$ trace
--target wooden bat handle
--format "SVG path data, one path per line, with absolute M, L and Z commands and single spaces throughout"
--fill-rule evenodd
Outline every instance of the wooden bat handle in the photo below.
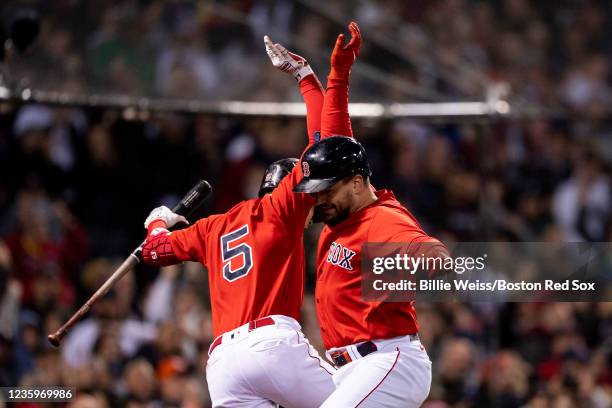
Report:
M 48 335 L 48 340 L 53 346 L 58 347 L 61 341 L 71 327 L 77 322 L 90 310 L 91 306 L 106 294 L 112 286 L 136 265 L 141 261 L 133 252 L 125 260 L 94 294 L 93 294 L 77 312 L 73 314 L 69 320 L 56 331 L 53 333 Z M 138 248 L 135 252 L 141 249 Z

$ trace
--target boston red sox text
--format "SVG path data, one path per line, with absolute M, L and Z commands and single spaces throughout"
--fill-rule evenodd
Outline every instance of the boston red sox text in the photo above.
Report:
M 565 280 L 561 282 L 556 282 L 552 280 L 546 280 L 543 282 L 530 282 L 524 281 L 512 282 L 501 279 L 490 281 L 484 281 L 476 280 L 472 281 L 465 279 L 452 281 L 452 283 L 441 279 L 423 280 L 417 282 L 404 279 L 394 282 L 386 282 L 382 280 L 376 280 L 372 283 L 375 291 L 412 291 L 416 290 L 425 291 L 448 291 L 453 290 L 468 291 L 539 291 L 543 290 L 550 291 L 564 291 L 569 290 L 592 291 L 596 290 L 596 284 L 593 282 L 583 282 L 579 280 Z

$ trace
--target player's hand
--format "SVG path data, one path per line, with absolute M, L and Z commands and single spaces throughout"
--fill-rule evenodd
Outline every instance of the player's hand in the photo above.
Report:
M 351 38 L 349 42 L 345 44 L 345 38 L 344 34 L 340 34 L 338 37 L 331 56 L 331 68 L 341 71 L 349 71 L 354 62 L 359 54 L 362 40 L 360 30 L 356 22 L 352 22 L 347 26 L 351 35 Z
M 266 35 L 264 38 L 264 42 L 267 54 L 273 65 L 275 67 L 282 71 L 290 74 L 299 82 L 308 75 L 312 75 L 313 71 L 308 62 L 305 58 L 290 52 L 280 44 L 271 42 L 273 41 Z
M 166 223 L 166 228 L 170 228 L 179 223 L 190 224 L 184 216 L 177 214 L 171 211 L 168 207 L 164 206 L 160 206 L 151 211 L 151 212 L 144 222 L 145 229 L 148 229 L 148 226 L 154 221 L 158 220 L 162 220 Z

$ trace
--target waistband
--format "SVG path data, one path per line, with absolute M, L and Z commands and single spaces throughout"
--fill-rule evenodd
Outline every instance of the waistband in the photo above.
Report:
M 343 347 L 336 348 L 332 348 L 326 351 L 326 357 L 338 367 L 343 366 L 353 361 L 363 357 L 381 349 L 390 344 L 406 341 L 407 342 L 420 341 L 418 333 L 386 339 L 374 340 L 357 343 Z
M 268 326 L 275 326 L 279 328 L 284 328 L 300 330 L 301 328 L 300 324 L 294 319 L 290 317 L 281 315 L 271 315 L 251 321 L 243 325 L 222 334 L 215 338 L 209 348 L 208 355 L 210 356 L 215 348 L 222 344 L 227 344 L 241 340 L 257 329 Z

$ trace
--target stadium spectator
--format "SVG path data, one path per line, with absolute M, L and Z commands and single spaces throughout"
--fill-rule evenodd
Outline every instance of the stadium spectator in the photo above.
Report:
M 218 100 L 297 101 L 295 88 L 272 72 L 259 45 L 262 27 L 272 25 L 278 32 L 269 34 L 306 55 L 316 71 L 325 66 L 337 24 L 354 14 L 367 38 L 354 71 L 350 100 L 392 102 L 482 100 L 490 84 L 509 84 L 511 106 L 541 106 L 554 113 L 522 120 L 511 118 L 485 124 L 454 120 L 354 119 L 375 171 L 374 185 L 389 186 L 432 234 L 451 240 L 508 241 L 612 241 L 612 144 L 609 107 L 611 99 L 609 5 L 602 1 L 535 2 L 512 0 L 492 2 L 446 1 L 343 1 L 322 3 L 261 0 L 196 4 L 156 0 L 148 2 L 16 2 L 41 5 L 41 36 L 31 51 L 8 62 L 19 87 L 81 93 L 104 93 Z M 129 115 L 103 108 L 72 109 L 2 103 L 0 113 L 0 386 L 76 386 L 81 392 L 69 407 L 210 406 L 202 368 L 211 339 L 206 273 L 195 263 L 157 271 L 139 265 L 65 339 L 61 353 L 49 347 L 44 336 L 61 324 L 143 238 L 140 221 L 155 204 L 172 204 L 200 177 L 210 181 L 215 191 L 203 212 L 222 212 L 240 200 L 254 196 L 264 163 L 297 154 L 294 140 L 303 138 L 302 119 L 176 114 Z M 608 345 L 612 330 L 611 303 L 554 303 L 462 304 L 426 303 L 420 305 L 421 337 L 435 364 L 429 407 L 612 407 L 612 355 Z M 303 317 L 304 333 L 321 347 L 313 304 L 314 271 L 311 265 L 318 228 L 314 226 L 305 235 L 309 263 Z

